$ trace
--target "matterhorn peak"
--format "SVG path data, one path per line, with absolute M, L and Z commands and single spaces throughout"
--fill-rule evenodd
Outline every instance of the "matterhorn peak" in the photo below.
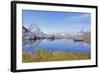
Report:
M 34 23 L 30 24 L 30 25 L 28 29 L 32 32 L 36 31 L 40 31 L 39 25 L 35 23 Z

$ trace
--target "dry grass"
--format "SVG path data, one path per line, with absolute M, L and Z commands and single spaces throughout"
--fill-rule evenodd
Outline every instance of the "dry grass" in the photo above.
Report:
M 34 56 L 28 53 L 23 53 L 22 57 L 22 61 L 25 62 L 40 62 L 53 61 L 58 61 L 71 60 L 83 60 L 90 59 L 90 53 L 81 53 L 77 52 L 73 53 L 74 52 L 68 52 L 60 51 L 54 52 L 42 50 L 38 50 L 37 55 Z

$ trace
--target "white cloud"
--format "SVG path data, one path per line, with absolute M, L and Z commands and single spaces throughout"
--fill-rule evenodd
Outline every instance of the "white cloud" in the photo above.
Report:
M 83 19 L 89 17 L 90 15 L 85 14 L 83 15 L 82 15 L 71 17 L 71 19 Z

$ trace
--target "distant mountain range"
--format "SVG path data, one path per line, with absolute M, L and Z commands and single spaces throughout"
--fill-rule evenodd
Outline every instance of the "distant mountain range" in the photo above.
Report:
M 90 37 L 90 33 L 91 35 L 90 31 L 82 32 L 76 33 L 78 34 L 68 32 L 58 33 L 52 34 L 48 34 L 41 31 L 39 26 L 36 24 L 31 24 L 29 28 L 27 28 L 23 26 L 22 25 L 22 30 L 23 34 L 22 32 L 23 36 L 23 39 L 64 39 L 62 38 L 67 39 L 80 38 L 82 39 L 88 37 Z

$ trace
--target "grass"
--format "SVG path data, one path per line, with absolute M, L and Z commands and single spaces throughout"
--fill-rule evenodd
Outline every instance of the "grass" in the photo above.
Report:
M 83 37 L 84 42 L 89 43 L 90 45 L 91 41 L 91 36 L 89 35 L 87 35 Z
M 72 60 L 85 60 L 90 59 L 90 53 L 81 53 L 77 52 L 73 53 L 74 52 L 69 52 L 59 51 L 55 52 L 43 50 L 38 50 L 36 55 L 34 55 L 27 53 L 23 53 L 22 56 L 22 62 L 26 63 L 30 62 L 28 63 L 33 62 L 41 62 L 54 61 L 59 61 Z
M 85 37 L 83 38 L 86 43 L 91 43 L 91 38 L 89 37 Z

